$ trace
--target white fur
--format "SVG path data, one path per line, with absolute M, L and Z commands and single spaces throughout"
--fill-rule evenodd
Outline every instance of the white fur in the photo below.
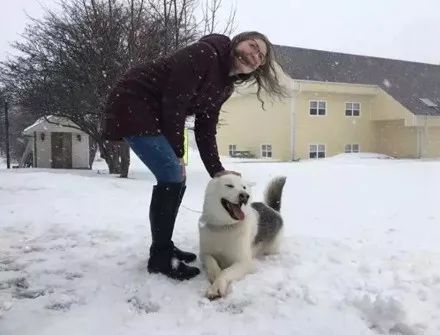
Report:
M 261 243 L 255 246 L 253 244 L 258 228 L 258 212 L 251 207 L 252 198 L 250 196 L 247 206 L 243 204 L 241 208 L 245 215 L 244 221 L 234 220 L 224 208 L 221 203 L 221 197 L 233 203 L 238 203 L 239 192 L 245 192 L 250 195 L 250 185 L 237 175 L 229 174 L 211 179 L 206 188 L 202 215 L 199 220 L 200 254 L 202 263 L 207 272 L 208 278 L 211 285 L 207 291 L 206 296 L 211 299 L 225 296 L 228 292 L 231 281 L 242 279 L 247 274 L 255 271 L 253 259 L 258 255 L 276 252 L 279 244 L 279 235 L 274 239 L 273 243 Z

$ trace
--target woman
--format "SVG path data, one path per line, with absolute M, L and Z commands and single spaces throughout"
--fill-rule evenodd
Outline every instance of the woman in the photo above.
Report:
M 283 89 L 279 84 L 274 70 L 272 45 L 263 34 L 256 32 L 246 32 L 238 35 L 231 40 L 224 35 L 214 34 L 203 37 L 197 42 L 176 52 L 171 55 L 131 69 L 119 80 L 109 96 L 103 127 L 103 138 L 110 140 L 125 140 L 131 148 L 156 177 L 158 183 L 153 188 L 149 212 L 152 240 L 147 270 L 151 273 L 161 273 L 178 280 L 190 279 L 200 273 L 199 269 L 185 264 L 196 259 L 196 254 L 182 251 L 173 245 L 172 238 L 175 220 L 185 189 L 185 169 L 182 158 L 184 154 L 184 128 L 186 116 L 195 115 L 195 137 L 201 157 L 206 169 L 211 177 L 227 173 L 237 173 L 232 171 L 225 171 L 219 159 L 215 136 L 221 105 L 231 96 L 235 83 L 256 82 L 258 86 L 258 96 L 260 100 L 260 89 L 264 88 L 270 94 L 283 95 Z

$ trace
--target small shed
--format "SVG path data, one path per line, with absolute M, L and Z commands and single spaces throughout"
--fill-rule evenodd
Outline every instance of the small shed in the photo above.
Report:
M 24 129 L 23 134 L 30 139 L 22 159 L 22 166 L 27 166 L 32 165 L 33 167 L 44 168 L 79 169 L 90 169 L 89 156 L 90 151 L 89 144 L 89 135 L 76 128 L 80 128 L 70 120 L 66 118 L 54 116 L 47 116 L 39 119 L 32 125 Z

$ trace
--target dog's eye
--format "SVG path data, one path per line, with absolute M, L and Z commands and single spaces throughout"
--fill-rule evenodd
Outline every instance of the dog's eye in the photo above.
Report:
M 246 190 L 247 189 L 246 186 L 243 186 L 243 189 Z
M 229 188 L 233 188 L 234 186 L 231 184 L 226 184 L 225 186 Z

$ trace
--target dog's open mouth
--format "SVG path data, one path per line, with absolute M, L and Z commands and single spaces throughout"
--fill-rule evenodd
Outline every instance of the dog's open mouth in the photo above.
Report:
M 221 202 L 222 204 L 225 209 L 233 219 L 238 220 L 243 220 L 245 216 L 244 212 L 241 209 L 241 203 L 237 204 L 232 203 L 227 200 L 223 198 L 222 197 Z

